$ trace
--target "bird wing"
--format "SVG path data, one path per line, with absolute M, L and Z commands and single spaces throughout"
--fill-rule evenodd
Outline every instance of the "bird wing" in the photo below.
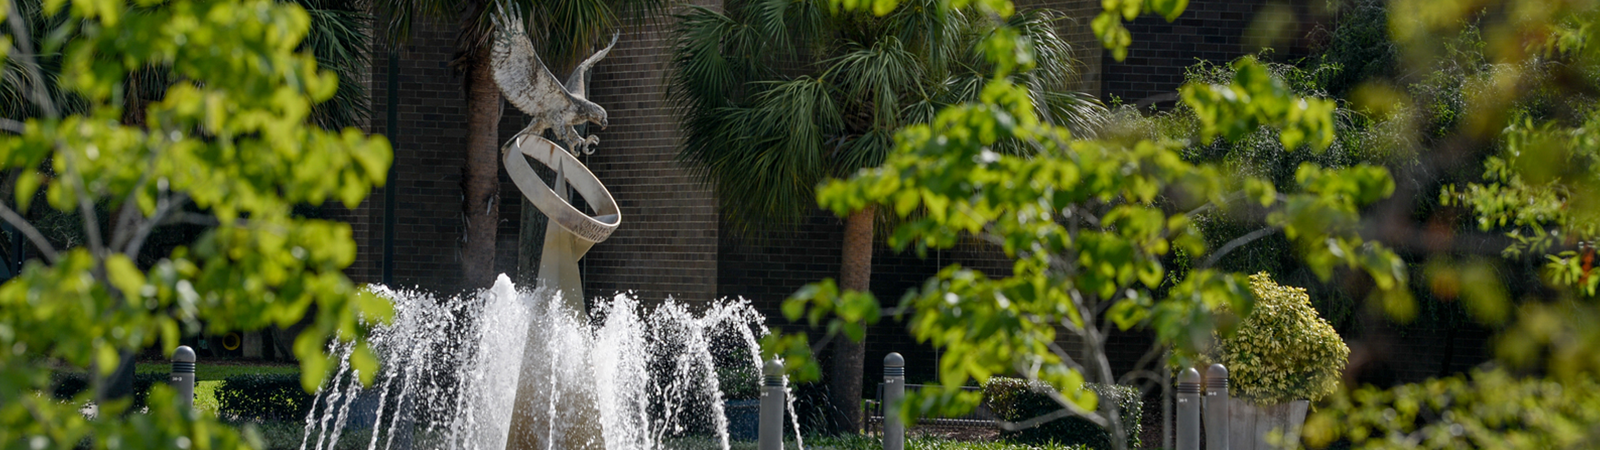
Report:
M 508 101 L 521 110 L 531 115 L 538 115 L 553 110 L 566 110 L 573 102 L 571 96 L 544 64 L 527 35 L 520 16 L 514 17 L 506 11 L 500 2 L 496 2 L 499 9 L 494 17 L 497 35 L 491 51 L 491 67 L 494 80 Z
M 571 74 L 565 85 L 567 91 L 578 98 L 587 98 L 587 92 L 584 74 L 589 71 L 593 65 L 605 57 L 617 42 L 621 32 L 616 32 L 613 36 L 612 40 L 608 46 L 592 55 L 577 66 Z

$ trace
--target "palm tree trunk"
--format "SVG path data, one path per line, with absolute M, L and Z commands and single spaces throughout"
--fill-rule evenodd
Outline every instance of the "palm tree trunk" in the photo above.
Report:
M 497 86 L 493 80 L 488 49 L 478 49 L 471 58 L 466 80 L 468 129 L 466 159 L 462 179 L 464 224 L 461 258 L 463 274 L 462 286 L 467 289 L 487 286 L 493 281 L 497 224 L 499 216 L 499 195 L 498 124 L 501 114 L 501 98 Z
M 858 434 L 862 428 L 862 394 L 865 350 L 864 341 L 855 341 L 845 338 L 835 338 L 829 386 L 830 402 L 833 406 L 835 431 L 846 434 Z M 846 217 L 840 278 L 842 290 L 870 291 L 871 264 L 873 245 L 875 208 L 869 207 Z

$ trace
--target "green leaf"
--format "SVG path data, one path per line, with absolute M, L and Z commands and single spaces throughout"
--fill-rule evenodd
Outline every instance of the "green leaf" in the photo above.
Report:
M 898 6 L 899 2 L 898 0 L 873 0 L 873 13 L 878 16 L 883 16 L 887 15 L 891 12 Z
M 43 181 L 43 175 L 36 171 L 32 170 L 23 170 L 18 175 L 16 180 L 15 191 L 17 210 L 19 214 L 28 210 L 31 201 L 37 192 Z
M 300 362 L 302 388 L 308 392 L 314 392 L 322 384 L 329 366 L 328 356 L 322 352 L 322 339 L 317 334 L 308 330 L 301 333 L 295 340 L 293 348 L 296 357 Z
M 357 346 L 351 354 L 350 359 L 351 367 L 359 377 L 361 382 L 364 387 L 371 387 L 377 373 L 380 367 L 377 358 L 366 344 L 362 343 Z
M 125 301 L 132 305 L 142 305 L 140 292 L 145 285 L 145 278 L 143 273 L 139 271 L 132 261 L 124 254 L 115 254 L 108 257 L 105 261 L 106 270 L 112 285 L 122 293 Z
M 1132 300 L 1122 300 L 1114 304 L 1106 314 L 1108 318 L 1122 330 L 1129 330 L 1143 321 L 1148 315 L 1148 309 L 1142 307 Z
M 1188 0 L 1150 0 L 1150 6 L 1154 12 L 1164 17 L 1166 21 L 1171 22 L 1177 19 L 1184 11 L 1188 4 Z

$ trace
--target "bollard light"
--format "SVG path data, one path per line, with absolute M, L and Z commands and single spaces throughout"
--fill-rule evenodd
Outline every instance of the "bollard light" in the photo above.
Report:
M 905 394 L 905 362 L 903 357 L 895 352 L 891 352 L 884 358 L 884 381 L 883 418 L 884 422 L 883 443 L 883 450 L 904 450 L 905 428 L 902 419 L 897 412 Z
M 1222 364 L 1213 364 L 1206 371 L 1206 388 L 1204 409 L 1207 449 L 1229 449 L 1229 420 L 1230 398 L 1227 369 Z
M 169 379 L 169 384 L 176 391 L 179 404 L 185 409 L 192 409 L 193 405 L 195 384 L 195 370 L 196 356 L 193 350 L 187 346 L 180 346 L 174 351 Z
M 766 363 L 763 370 L 764 380 L 761 393 L 758 427 L 758 450 L 782 450 L 783 446 L 782 439 L 783 434 L 782 430 L 784 409 L 786 405 L 786 389 L 784 377 L 784 368 L 782 363 L 774 359 Z
M 1197 370 L 1193 368 L 1187 368 L 1179 375 L 1176 389 L 1177 395 L 1177 434 L 1176 438 L 1177 450 L 1198 450 L 1200 446 L 1200 404 L 1201 378 Z

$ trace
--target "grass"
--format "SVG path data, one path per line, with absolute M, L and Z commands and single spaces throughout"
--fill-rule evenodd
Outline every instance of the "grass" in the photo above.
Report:
M 926 437 L 912 437 L 907 440 L 905 448 L 909 450 L 1088 450 L 1088 447 L 1051 444 L 1035 445 L 1016 444 L 1002 441 L 963 441 Z M 284 421 L 238 425 L 252 427 L 262 439 L 266 449 L 298 449 L 303 436 L 303 423 Z M 804 439 L 805 449 L 824 450 L 882 450 L 879 438 L 858 436 L 852 437 L 835 437 L 813 436 Z M 710 437 L 686 437 L 669 439 L 660 446 L 664 450 L 721 450 L 720 442 Z M 370 439 L 371 430 L 355 430 L 344 434 L 339 441 L 329 448 L 365 448 Z M 732 441 L 728 450 L 757 450 L 757 441 Z M 786 449 L 798 448 L 793 440 L 784 443 Z
M 1018 444 L 1002 441 L 963 441 L 924 437 L 912 437 L 907 439 L 906 450 L 1088 450 L 1085 446 L 1068 446 L 1050 443 L 1037 445 Z M 833 437 L 815 436 L 804 438 L 805 448 L 819 450 L 882 450 L 882 445 L 878 438 L 861 436 L 845 437 Z M 697 437 L 675 439 L 662 444 L 665 450 L 720 450 L 720 443 L 711 438 Z M 753 441 L 735 441 L 730 443 L 730 450 L 755 450 L 758 444 Z M 785 443 L 784 448 L 797 448 L 792 440 Z

